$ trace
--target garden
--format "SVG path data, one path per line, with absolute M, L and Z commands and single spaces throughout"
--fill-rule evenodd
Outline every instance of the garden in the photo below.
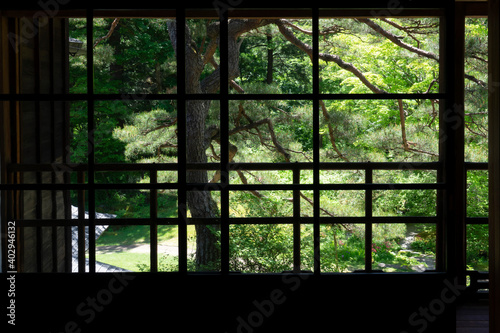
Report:
M 187 161 L 191 163 L 220 162 L 221 130 L 228 127 L 229 162 L 261 163 L 321 162 L 435 162 L 439 160 L 439 99 L 418 99 L 332 98 L 333 94 L 439 93 L 439 18 L 320 19 L 319 64 L 321 93 L 328 94 L 329 99 L 320 100 L 318 112 L 313 112 L 313 103 L 306 99 L 240 99 L 229 101 L 229 127 L 221 125 L 220 104 L 216 101 L 191 100 L 186 102 Z M 94 19 L 94 41 L 86 41 L 86 20 L 69 19 L 70 37 L 80 40 L 94 51 L 93 69 L 96 93 L 124 94 L 124 99 L 95 101 L 93 142 L 95 163 L 178 163 L 177 100 L 145 98 L 149 94 L 173 94 L 177 93 L 176 21 L 165 19 Z M 331 223 L 322 223 L 320 229 L 321 272 L 341 273 L 365 270 L 366 250 L 371 251 L 373 269 L 388 272 L 418 272 L 435 269 L 437 223 L 374 223 L 371 232 L 371 250 L 366 245 L 367 230 L 364 223 L 335 222 L 335 218 L 372 216 L 383 222 L 385 217 L 434 217 L 437 213 L 437 190 L 374 190 L 371 194 L 372 212 L 365 211 L 365 190 L 320 190 L 320 217 L 330 217 Z M 311 19 L 229 20 L 229 94 L 311 94 L 313 85 L 311 57 L 312 23 Z M 130 219 L 130 225 L 110 225 L 96 242 L 96 260 L 132 271 L 150 271 L 151 226 L 133 224 L 134 219 L 150 219 L 151 190 L 100 189 L 95 192 L 96 212 L 115 214 L 119 219 Z M 290 272 L 294 264 L 294 226 L 290 224 L 242 224 L 231 224 L 229 231 L 230 270 L 248 273 Z M 467 18 L 466 23 L 466 49 L 465 162 L 487 162 L 487 19 Z M 189 18 L 186 22 L 186 93 L 214 93 L 220 92 L 218 20 Z M 276 218 L 293 216 L 294 191 L 230 191 L 229 218 Z M 216 225 L 188 225 L 188 270 L 218 270 L 220 266 L 220 228 Z M 71 162 L 89 163 L 87 103 L 75 101 L 71 105 Z M 467 172 L 467 217 L 488 217 L 488 173 L 482 169 Z M 467 229 L 467 269 L 488 270 L 488 227 L 483 224 L 468 224 Z M 157 226 L 158 271 L 178 271 L 178 226 L 173 224 Z M 437 183 L 437 171 L 401 168 L 396 170 L 373 170 L 373 184 Z M 293 184 L 295 179 L 291 170 L 262 171 L 248 169 L 229 172 L 229 184 Z M 188 218 L 212 218 L 220 216 L 221 200 L 219 191 L 188 191 Z M 95 182 L 99 184 L 150 184 L 152 175 L 147 171 L 95 172 Z M 366 181 L 365 170 L 320 170 L 320 184 L 360 184 Z M 70 93 L 87 93 L 87 60 L 85 55 L 70 57 Z M 313 224 L 303 223 L 300 227 L 301 270 L 314 270 Z M 156 192 L 158 218 L 178 218 L 177 190 L 165 189 Z M 187 172 L 188 183 L 217 183 L 222 178 L 219 171 L 201 170 Z M 303 218 L 313 217 L 313 191 L 300 191 L 300 213 Z M 161 184 L 177 183 L 177 171 L 164 170 L 155 175 L 155 181 Z M 312 170 L 300 170 L 300 184 L 313 184 Z M 319 138 L 314 139 L 312 129 L 315 119 L 320 125 Z M 313 156 L 314 140 L 319 140 L 319 156 Z M 73 204 L 77 204 L 77 193 L 72 193 Z

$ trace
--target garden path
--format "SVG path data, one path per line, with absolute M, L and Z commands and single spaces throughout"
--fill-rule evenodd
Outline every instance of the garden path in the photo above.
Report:
M 411 267 L 413 271 L 419 272 L 423 272 L 427 270 L 435 270 L 435 256 L 424 254 L 411 250 L 411 243 L 415 241 L 415 237 L 418 233 L 415 226 L 411 224 L 407 224 L 406 236 L 404 240 L 402 241 L 401 246 L 403 248 L 402 252 L 408 252 L 409 256 L 415 258 L 419 263 L 418 265 L 414 265 Z M 399 265 L 393 265 L 389 264 L 379 263 L 378 265 L 381 269 L 385 269 L 392 268 L 398 270 L 403 267 Z
M 96 252 L 104 254 L 109 253 L 125 252 L 136 253 L 150 253 L 150 243 L 137 243 L 136 244 L 126 245 L 118 245 L 100 246 L 96 247 Z M 178 245 L 170 245 L 158 244 L 158 254 L 162 254 L 176 256 L 178 255 Z M 188 248 L 188 254 L 194 253 L 194 250 Z

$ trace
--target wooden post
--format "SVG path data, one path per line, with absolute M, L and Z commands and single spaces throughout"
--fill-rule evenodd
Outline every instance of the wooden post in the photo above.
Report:
M 496 333 L 500 332 L 500 305 L 498 304 L 500 295 L 500 130 L 500 89 L 499 85 L 500 81 L 500 0 L 489 0 L 489 46 L 489 115 L 488 123 L 489 131 L 489 232 L 490 244 L 489 248 L 490 258 L 489 270 L 490 292 L 490 314 L 489 318 L 490 326 L 490 333 Z

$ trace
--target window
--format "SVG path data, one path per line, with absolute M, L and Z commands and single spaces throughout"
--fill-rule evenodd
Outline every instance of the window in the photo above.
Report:
M 24 249 L 20 267 L 26 271 L 149 271 L 275 273 L 417 272 L 447 270 L 444 257 L 457 255 L 443 242 L 457 216 L 445 197 L 463 170 L 463 157 L 454 155 L 455 145 L 463 145 L 455 125 L 461 110 L 454 107 L 453 62 L 441 60 L 454 53 L 443 34 L 452 34 L 444 19 L 445 10 L 398 9 L 397 17 L 387 17 L 370 10 L 239 10 L 230 11 L 228 20 L 220 19 L 214 10 L 134 12 L 132 18 L 119 11 L 89 11 L 77 18 L 38 21 L 39 35 L 16 41 L 22 65 L 17 77 L 21 90 L 11 89 L 4 99 L 14 123 L 21 121 L 13 132 L 22 155 L 8 162 L 5 205 L 12 208 L 7 217 L 16 221 Z M 484 130 L 483 110 L 471 110 L 465 123 L 473 142 Z M 469 84 L 483 82 L 480 52 L 472 52 Z M 22 30 L 32 18 L 7 19 L 9 31 Z M 467 165 L 469 179 L 485 176 L 475 171 L 485 167 L 476 163 Z M 69 38 L 84 49 L 69 54 Z M 470 24 L 475 33 L 482 33 L 478 22 Z M 468 144 L 469 156 L 474 156 L 477 146 Z M 59 42 L 59 49 L 46 46 Z M 46 143 L 53 146 L 46 155 Z

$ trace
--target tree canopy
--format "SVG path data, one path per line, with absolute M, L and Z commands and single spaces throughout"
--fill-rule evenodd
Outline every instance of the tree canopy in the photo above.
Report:
M 227 83 L 220 80 L 219 20 L 201 19 L 186 19 L 186 45 L 179 45 L 175 20 L 149 19 L 94 19 L 94 41 L 88 43 L 85 39 L 85 20 L 72 19 L 70 23 L 70 36 L 84 41 L 94 50 L 95 92 L 127 94 L 133 98 L 96 103 L 96 162 L 177 162 L 177 105 L 175 101 L 142 99 L 143 94 L 168 94 L 177 92 L 177 49 L 182 46 L 186 54 L 186 93 L 218 93 L 221 84 L 228 84 L 230 94 L 306 94 L 312 92 L 312 21 L 307 19 L 230 19 L 228 25 Z M 347 18 L 319 20 L 320 92 L 327 94 L 435 93 L 439 91 L 439 18 Z M 320 159 L 324 162 L 372 162 L 437 161 L 439 156 L 439 99 L 326 99 L 320 101 Z M 311 162 L 314 139 L 312 129 L 313 117 L 312 102 L 305 100 L 277 100 L 230 101 L 229 160 L 236 162 Z M 485 19 L 467 19 L 465 76 L 466 98 L 466 161 L 487 161 L 487 24 Z M 187 162 L 220 161 L 220 110 L 218 101 L 188 100 L 186 110 Z M 234 194 L 233 216 L 282 216 L 288 214 L 286 193 L 253 192 Z M 394 197 L 386 193 L 374 197 L 374 204 L 381 214 L 432 215 L 434 193 L 430 195 L 410 191 Z M 202 266 L 218 260 L 218 226 L 198 225 L 196 229 L 197 265 Z M 83 103 L 74 103 L 71 121 L 73 135 L 72 158 L 74 162 L 85 162 L 86 108 Z M 323 213 L 332 216 L 362 213 L 363 203 L 337 193 L 323 193 L 321 205 Z M 216 196 L 208 191 L 189 191 L 188 206 L 192 217 L 215 217 L 219 216 Z M 236 183 L 275 183 L 291 181 L 291 173 L 236 171 L 229 176 Z M 86 57 L 73 57 L 71 61 L 71 92 L 86 92 Z M 220 174 L 214 171 L 188 171 L 188 182 L 197 183 L 219 182 Z M 312 195 L 304 192 L 301 196 L 304 215 L 311 209 Z M 406 175 L 387 174 L 380 179 L 386 182 L 404 182 Z M 334 179 L 340 182 L 356 182 L 357 173 L 344 173 Z M 436 179 L 432 173 L 414 172 L 415 181 Z M 342 200 L 352 201 L 352 212 L 343 212 Z M 123 181 L 123 175 L 113 174 L 101 181 Z M 176 176 L 166 173 L 160 181 L 173 182 Z M 136 181 L 147 181 L 147 175 L 134 175 Z M 243 227 L 232 232 L 257 232 Z M 324 174 L 322 180 L 331 182 L 334 176 Z M 355 230 L 348 226 L 335 226 L 344 229 Z

